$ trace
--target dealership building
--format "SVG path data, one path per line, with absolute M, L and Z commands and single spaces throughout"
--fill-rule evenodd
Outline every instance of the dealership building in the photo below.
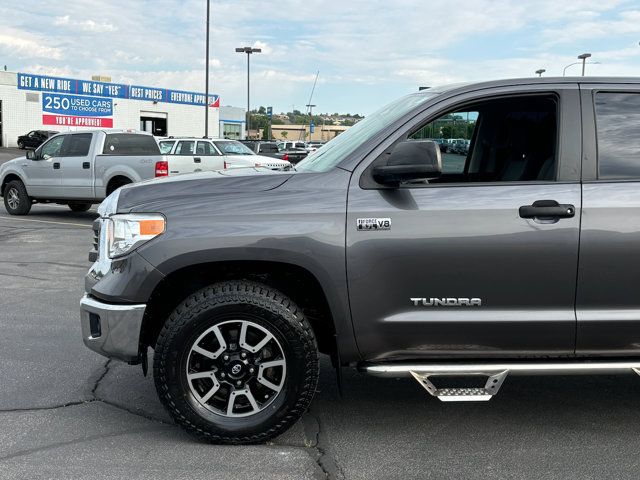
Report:
M 157 136 L 193 136 L 200 137 L 204 135 L 205 107 L 209 110 L 209 136 L 215 138 L 245 139 L 245 110 L 237 107 L 220 106 L 220 96 L 211 94 L 207 100 L 204 93 L 192 92 L 159 87 L 151 87 L 113 83 L 102 77 L 86 80 L 24 73 L 0 72 L 0 147 L 17 147 L 17 137 L 33 130 L 46 130 L 63 131 L 96 128 L 132 129 L 148 131 Z

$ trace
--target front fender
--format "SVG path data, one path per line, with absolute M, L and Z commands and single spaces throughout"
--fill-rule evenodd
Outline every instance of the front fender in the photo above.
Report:
M 4 189 L 6 184 L 11 181 L 11 176 L 18 177 L 27 188 L 28 192 L 28 187 L 24 173 L 21 169 L 11 166 L 3 170 L 0 176 L 0 196 L 4 196 Z

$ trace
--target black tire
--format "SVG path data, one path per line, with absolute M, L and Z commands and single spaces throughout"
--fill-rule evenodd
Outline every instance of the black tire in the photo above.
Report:
M 8 213 L 12 215 L 25 215 L 29 213 L 32 205 L 32 200 L 28 195 L 24 184 L 18 180 L 13 180 L 6 185 L 3 194 L 5 207 Z
M 20 149 L 24 149 L 25 147 L 24 148 L 24 143 L 22 141 L 18 141 L 17 144 L 18 148 Z
M 246 281 L 228 281 L 209 286 L 191 295 L 179 305 L 169 317 L 159 334 L 154 357 L 154 376 L 156 388 L 161 401 L 175 421 L 190 433 L 202 440 L 222 444 L 249 444 L 262 443 L 284 432 L 302 416 L 312 401 L 317 386 L 319 371 L 318 351 L 314 334 L 302 311 L 289 299 L 278 291 L 262 284 Z M 213 327 L 245 320 L 254 323 L 265 329 L 278 341 L 285 359 L 286 375 L 282 380 L 280 391 L 264 404 L 264 409 L 243 417 L 231 417 L 211 411 L 200 403 L 191 390 L 187 378 L 187 372 L 191 349 L 198 338 Z M 226 352 L 233 354 L 244 350 L 238 346 L 228 342 Z M 230 392 L 236 388 L 231 385 L 223 387 Z M 229 383 L 229 376 L 219 383 Z M 215 375 L 223 376 L 220 369 Z M 262 388 L 257 382 L 251 385 Z M 259 365 L 257 357 L 254 364 Z
M 93 203 L 74 203 L 68 205 L 72 212 L 84 212 L 88 211 L 91 207 Z
M 107 195 L 108 196 L 116 190 L 121 187 L 128 184 L 132 183 L 132 181 L 128 179 L 122 179 L 120 180 L 116 180 L 112 183 L 108 185 L 106 193 Z

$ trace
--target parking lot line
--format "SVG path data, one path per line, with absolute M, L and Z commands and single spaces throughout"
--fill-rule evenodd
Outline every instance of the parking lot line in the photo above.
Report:
M 44 220 L 26 219 L 20 218 L 0 217 L 0 220 L 24 221 L 29 222 L 48 223 L 53 224 L 64 225 L 77 226 L 82 227 L 91 228 L 91 225 L 75 223 L 67 222 L 50 221 Z

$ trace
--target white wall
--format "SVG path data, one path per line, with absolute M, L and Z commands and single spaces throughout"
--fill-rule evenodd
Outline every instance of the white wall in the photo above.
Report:
M 84 127 L 64 127 L 42 124 L 42 105 L 41 92 L 36 92 L 17 89 L 17 74 L 10 72 L 0 72 L 0 101 L 2 101 L 2 145 L 15 147 L 17 143 L 17 137 L 35 129 L 66 131 L 72 129 L 78 130 Z M 167 135 L 178 136 L 195 136 L 200 137 L 204 135 L 204 107 L 169 103 L 122 99 L 113 98 L 113 127 L 119 129 L 140 129 L 140 112 L 161 112 L 167 114 Z M 219 108 L 209 108 L 209 137 L 219 137 Z M 28 96 L 38 99 L 36 101 L 27 101 Z

